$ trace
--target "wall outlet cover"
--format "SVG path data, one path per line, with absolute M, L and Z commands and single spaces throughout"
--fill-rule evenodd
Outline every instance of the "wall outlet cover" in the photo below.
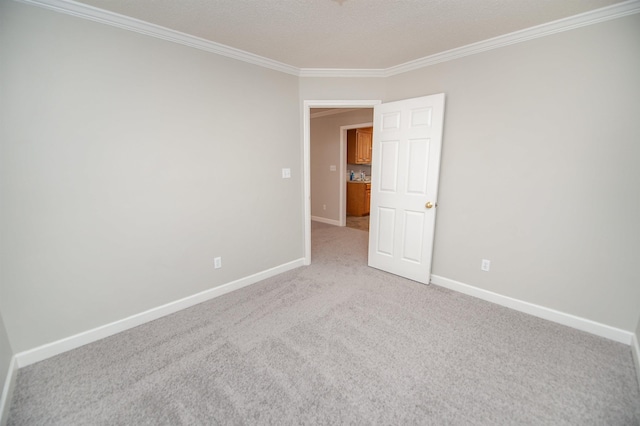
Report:
M 488 272 L 490 269 L 490 260 L 484 259 L 482 259 L 481 266 L 481 270 Z

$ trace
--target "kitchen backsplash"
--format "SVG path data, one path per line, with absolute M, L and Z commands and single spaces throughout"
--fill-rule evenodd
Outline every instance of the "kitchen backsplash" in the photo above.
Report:
M 360 171 L 364 171 L 367 177 L 371 177 L 371 166 L 369 165 L 355 164 L 347 164 L 347 180 L 349 180 L 350 171 L 353 171 L 356 177 L 360 177 Z

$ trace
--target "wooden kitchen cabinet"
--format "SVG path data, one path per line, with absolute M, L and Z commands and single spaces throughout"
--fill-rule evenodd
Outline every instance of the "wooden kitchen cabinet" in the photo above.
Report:
M 366 186 L 365 193 L 365 197 L 364 210 L 366 215 L 370 215 L 370 208 L 371 188 L 371 184 L 369 183 L 364 185 Z
M 347 214 L 353 216 L 365 216 L 370 214 L 370 202 L 371 182 L 347 182 Z
M 347 130 L 347 163 L 352 164 L 371 164 L 372 152 L 372 144 L 373 128 L 371 127 L 365 128 L 351 129 Z

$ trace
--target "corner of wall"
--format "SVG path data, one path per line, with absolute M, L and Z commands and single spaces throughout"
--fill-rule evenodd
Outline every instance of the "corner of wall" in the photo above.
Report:
M 531 315 L 563 325 L 624 344 L 633 346 L 635 341 L 636 354 L 640 355 L 638 348 L 638 339 L 637 333 L 630 332 L 584 318 L 531 303 L 496 293 L 474 286 L 437 275 L 431 275 L 431 283 L 435 285 L 443 287 L 493 303 Z
M 114 322 L 103 325 L 57 341 L 15 354 L 13 358 L 15 362 L 15 369 L 21 368 L 107 337 L 179 311 L 239 289 L 304 265 L 304 259 L 297 259 L 292 261 L 254 274 L 201 292 L 148 310 Z
M 17 364 L 15 356 L 13 356 L 10 362 L 2 392 L 0 399 L 0 426 L 4 426 L 7 424 L 11 402 L 18 372 Z
M 328 224 L 336 226 L 341 226 L 340 223 L 340 221 L 332 219 L 316 216 L 311 216 L 311 220 L 314 221 Z
M 632 341 L 631 346 L 632 352 L 638 383 L 640 389 L 640 321 L 639 325 L 632 337 Z

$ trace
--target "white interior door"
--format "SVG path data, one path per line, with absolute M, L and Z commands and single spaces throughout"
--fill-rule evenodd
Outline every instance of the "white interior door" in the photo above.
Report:
M 445 98 L 443 94 L 429 96 L 382 104 L 374 106 L 374 121 L 370 225 L 368 265 L 373 267 L 426 284 L 430 278 L 436 210 Z

